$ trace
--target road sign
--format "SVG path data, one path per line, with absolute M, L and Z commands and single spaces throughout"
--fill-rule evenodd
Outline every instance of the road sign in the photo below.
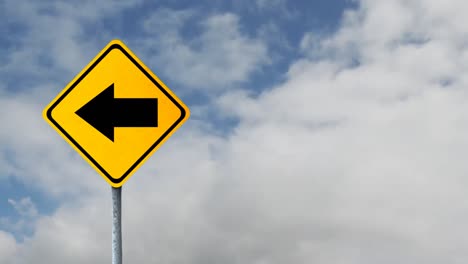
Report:
M 113 40 L 86 66 L 44 110 L 43 115 L 50 125 L 86 160 L 98 171 L 112 187 L 121 187 L 124 183 L 139 167 L 151 155 L 189 118 L 190 112 L 186 105 L 119 40 Z

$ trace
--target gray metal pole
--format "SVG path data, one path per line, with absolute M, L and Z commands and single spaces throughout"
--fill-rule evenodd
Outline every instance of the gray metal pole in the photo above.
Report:
M 122 188 L 120 187 L 118 188 L 112 187 L 112 264 L 122 264 L 122 243 L 121 222 L 121 192 Z

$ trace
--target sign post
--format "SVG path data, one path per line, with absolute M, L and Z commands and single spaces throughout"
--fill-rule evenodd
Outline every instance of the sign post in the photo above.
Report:
M 113 220 L 112 231 L 112 264 L 122 264 L 121 211 L 121 187 L 138 168 L 189 118 L 190 112 L 187 106 L 120 40 L 112 40 L 49 104 L 43 111 L 43 117 L 112 187 Z
M 122 187 L 112 187 L 112 264 L 122 264 L 122 246 L 121 225 L 122 227 L 121 220 L 121 197 Z

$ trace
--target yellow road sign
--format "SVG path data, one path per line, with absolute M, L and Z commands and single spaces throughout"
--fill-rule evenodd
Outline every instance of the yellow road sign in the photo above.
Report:
M 84 68 L 44 110 L 43 115 L 47 122 L 86 160 L 96 169 L 112 187 L 121 187 L 143 162 L 161 146 L 189 117 L 190 113 L 186 105 L 119 40 L 113 40 Z

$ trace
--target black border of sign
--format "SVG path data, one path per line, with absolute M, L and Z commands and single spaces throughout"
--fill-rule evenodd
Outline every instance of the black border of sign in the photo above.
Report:
M 47 111 L 47 117 L 70 141 L 112 182 L 117 184 L 120 183 L 140 164 L 161 141 L 166 138 L 169 133 L 186 117 L 186 111 L 153 77 L 152 77 L 120 44 L 112 44 L 69 88 L 63 94 Z M 139 69 L 144 73 L 146 77 L 150 79 L 179 109 L 181 111 L 181 115 L 175 122 L 153 145 L 118 179 L 114 179 L 95 159 L 81 146 L 52 118 L 52 111 L 79 83 L 88 73 L 92 71 L 95 66 L 113 49 L 118 49 Z

